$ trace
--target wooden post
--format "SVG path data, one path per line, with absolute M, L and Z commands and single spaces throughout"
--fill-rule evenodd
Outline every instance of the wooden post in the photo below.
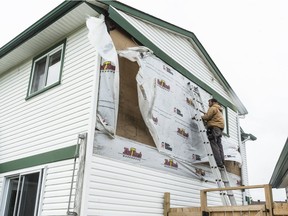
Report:
M 204 213 L 202 212 L 206 211 L 207 207 L 207 192 L 205 190 L 201 190 L 200 193 L 201 207 L 201 212 Z
M 164 216 L 168 216 L 168 214 L 170 210 L 170 193 L 169 192 L 165 192 L 164 195 Z
M 264 185 L 265 195 L 266 203 L 266 207 L 269 211 L 269 214 L 267 215 L 273 216 L 273 202 L 272 189 L 271 185 L 267 184 L 268 185 Z

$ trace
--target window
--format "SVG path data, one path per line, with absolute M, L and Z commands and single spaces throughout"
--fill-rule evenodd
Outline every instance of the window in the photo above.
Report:
M 227 115 L 227 111 L 226 107 L 225 107 L 219 103 L 219 105 L 220 105 L 222 109 L 222 113 L 224 120 L 225 126 L 223 132 L 223 133 L 228 135 L 228 126 Z
M 64 53 L 65 44 L 62 42 L 60 46 L 59 44 L 57 47 L 50 50 L 43 55 L 40 56 L 34 59 L 33 64 L 32 71 L 30 79 L 30 83 L 29 87 L 28 96 L 34 95 L 56 85 L 60 84 L 62 65 Z
M 41 186 L 42 172 L 35 172 L 33 173 L 12 176 L 6 179 L 7 184 L 6 185 L 5 190 L 4 202 L 6 202 L 4 205 L 4 216 L 36 216 L 37 214 L 39 198 Z

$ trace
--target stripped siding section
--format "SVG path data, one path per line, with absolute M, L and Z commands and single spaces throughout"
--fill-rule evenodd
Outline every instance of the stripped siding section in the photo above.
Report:
M 61 84 L 53 88 L 26 101 L 25 99 L 27 91 L 32 63 L 32 59 L 17 67 L 0 77 L 0 105 L 1 117 L 0 126 L 1 130 L 0 139 L 0 163 L 9 161 L 65 147 L 77 144 L 77 134 L 87 131 L 90 107 L 91 104 L 93 72 L 95 71 L 95 53 L 87 38 L 87 32 L 86 28 L 82 28 L 67 38 L 64 64 Z
M 217 92 L 226 99 L 231 102 L 231 99 L 227 92 L 224 88 L 222 84 L 218 81 L 208 67 L 204 60 L 200 56 L 191 39 L 178 33 L 166 30 L 160 27 L 136 18 L 117 10 L 119 14 L 135 27 L 139 31 L 153 43 L 157 46 L 164 52 L 184 67 L 191 73 L 205 83 L 209 83 L 210 87 Z
M 94 155 L 92 161 L 92 166 L 88 198 L 88 215 L 94 216 L 98 215 L 105 216 L 115 215 L 138 216 L 142 215 L 151 216 L 163 216 L 163 201 L 165 192 L 171 192 L 171 207 L 200 206 L 200 195 L 199 190 L 206 188 L 216 187 L 214 183 L 205 183 L 195 179 L 168 174 L 160 171 L 132 165 L 109 159 L 106 159 L 98 155 Z M 209 198 L 208 205 L 222 205 L 221 200 L 217 194 L 213 193 L 207 197 Z M 236 198 L 241 203 L 241 194 L 237 194 Z

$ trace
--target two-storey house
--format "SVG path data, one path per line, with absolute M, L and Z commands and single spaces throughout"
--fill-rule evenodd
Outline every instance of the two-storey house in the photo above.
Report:
M 247 176 L 245 146 L 241 141 L 239 117 L 248 113 L 246 109 L 197 38 L 193 33 L 116 1 L 65 1 L 0 49 L 0 215 L 64 215 L 117 215 L 150 216 L 163 215 L 163 192 L 171 192 L 171 206 L 200 206 L 199 191 L 204 188 L 217 187 L 214 180 L 199 133 L 199 126 L 190 118 L 196 114 L 196 102 L 192 100 L 193 90 L 197 90 L 203 103 L 203 109 L 207 109 L 207 100 L 214 96 L 222 106 L 226 124 L 222 138 L 225 156 L 225 164 L 231 180 L 231 185 L 239 185 L 247 182 Z M 218 194 L 213 194 L 207 198 L 210 204 L 222 204 Z M 245 194 L 240 191 L 234 194 L 238 204 L 244 202 Z

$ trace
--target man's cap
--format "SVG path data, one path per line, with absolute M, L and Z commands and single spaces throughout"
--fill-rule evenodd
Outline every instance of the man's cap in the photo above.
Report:
M 214 98 L 210 98 L 212 99 L 209 99 L 209 101 L 214 102 L 218 102 L 218 100 Z

